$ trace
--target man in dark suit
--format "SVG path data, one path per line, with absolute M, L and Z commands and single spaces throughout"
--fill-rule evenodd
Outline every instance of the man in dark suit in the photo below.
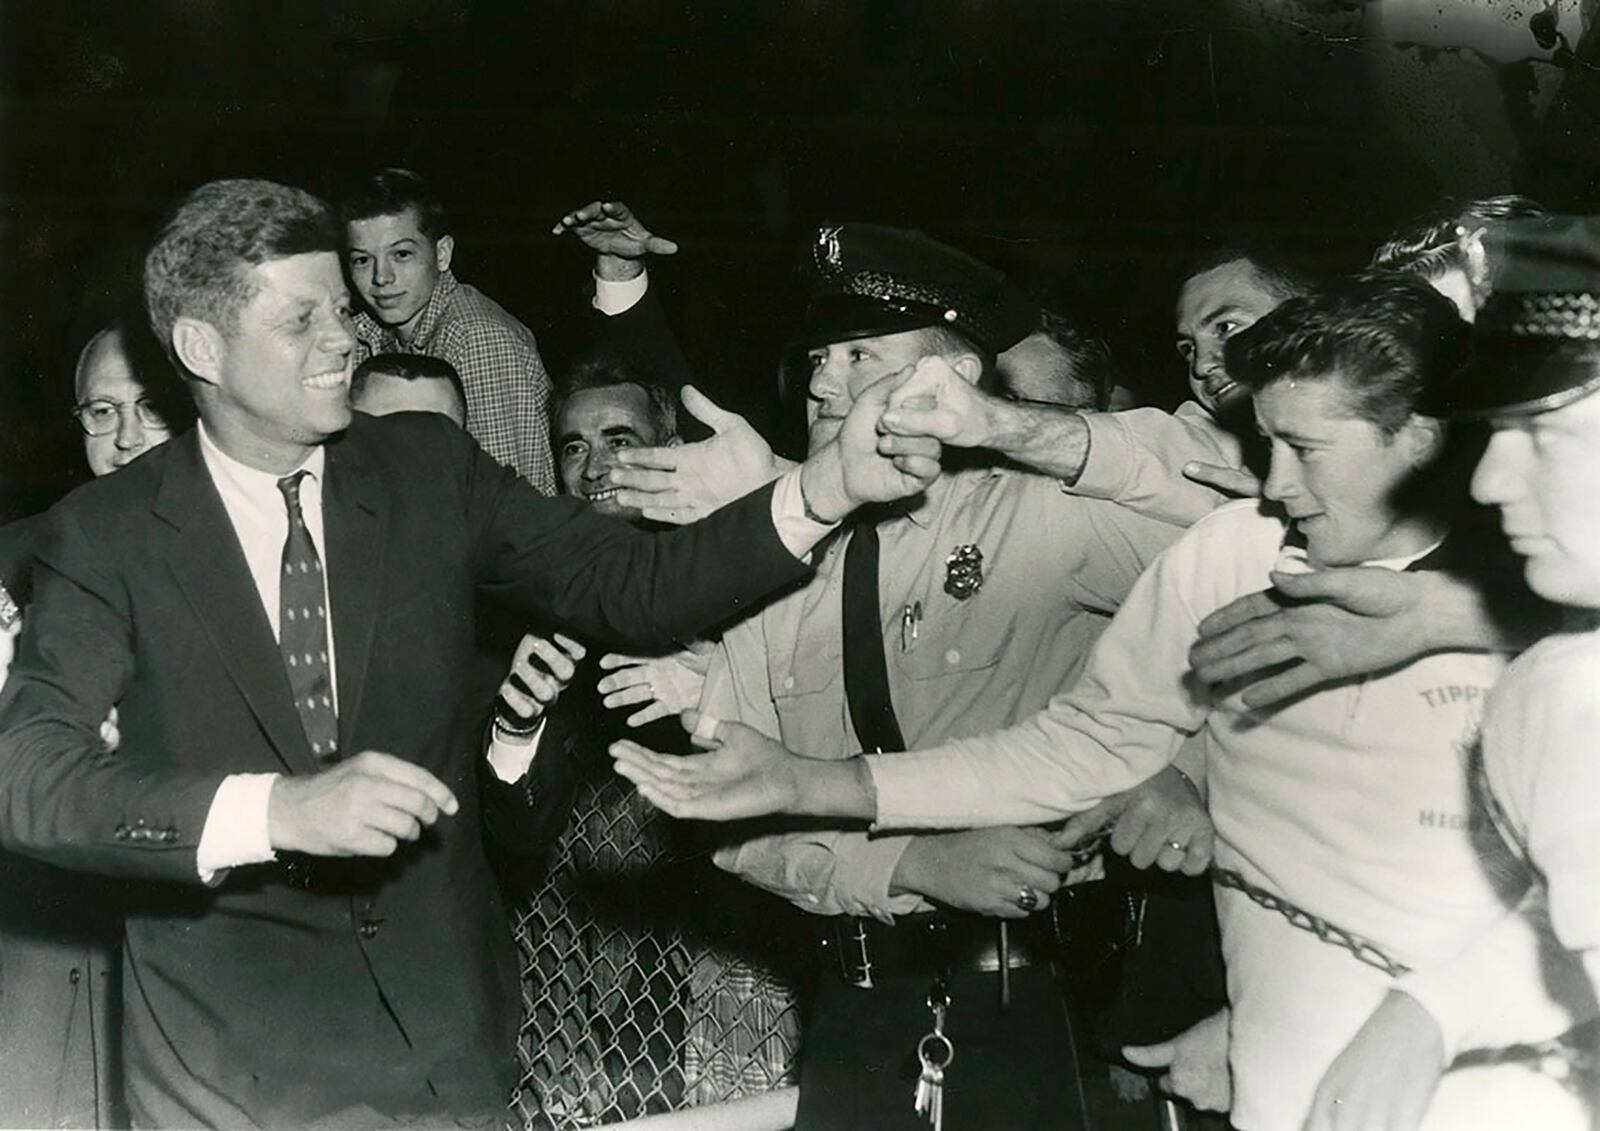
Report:
M 337 230 L 320 200 L 263 180 L 202 185 L 183 201 L 147 256 L 145 285 L 153 326 L 189 379 L 201 424 L 123 471 L 79 489 L 53 511 L 36 567 L 34 601 L 0 705 L 0 843 L 15 852 L 136 881 L 126 926 L 124 1039 L 131 1115 L 142 1125 L 373 1124 L 389 1121 L 494 1120 L 513 1084 L 516 962 L 483 847 L 477 744 L 457 735 L 478 595 L 499 599 L 551 627 L 646 647 L 685 639 L 806 573 L 799 557 L 858 501 L 913 492 L 937 473 L 937 452 L 888 460 L 874 450 L 887 382 L 825 453 L 697 526 L 649 536 L 573 500 L 542 497 L 434 416 L 352 417 L 347 395 L 354 347 Z M 113 703 L 121 710 L 121 749 L 108 755 L 95 733 Z

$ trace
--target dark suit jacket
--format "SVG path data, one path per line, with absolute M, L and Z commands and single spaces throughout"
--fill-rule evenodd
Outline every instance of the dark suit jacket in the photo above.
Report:
M 615 357 L 651 371 L 664 384 L 671 388 L 679 388 L 693 381 L 693 375 L 659 298 L 657 281 L 653 276 L 645 293 L 629 310 L 608 317 L 589 306 L 589 318 L 593 349 L 596 354 Z
M 275 864 L 236 868 L 212 888 L 199 882 L 195 851 L 216 787 L 233 772 L 315 773 L 273 635 L 234 533 L 191 431 L 118 473 L 79 488 L 54 509 L 34 572 L 34 602 L 0 706 L 0 843 L 67 867 L 142 879 L 126 922 L 124 1020 L 130 1107 L 136 1121 L 155 1125 L 304 1123 L 346 1108 L 362 1123 L 381 1115 L 480 1114 L 502 1104 L 514 1080 L 513 1045 L 519 998 L 513 947 L 483 849 L 477 780 L 480 744 L 458 734 L 478 595 L 489 595 L 552 627 L 619 644 L 666 646 L 734 613 L 805 570 L 782 546 L 769 520 L 770 492 L 761 490 L 698 525 L 654 536 L 600 516 L 578 501 L 540 496 L 437 416 L 359 417 L 328 449 L 324 509 L 342 751 L 382 750 L 425 766 L 453 789 L 463 808 L 388 860 L 316 861 L 308 871 Z M 120 704 L 122 747 L 113 757 L 99 751 L 95 730 L 113 703 Z

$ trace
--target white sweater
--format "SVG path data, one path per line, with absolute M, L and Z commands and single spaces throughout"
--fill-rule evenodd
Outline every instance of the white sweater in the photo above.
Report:
M 918 827 L 1036 823 L 1076 811 L 1140 782 L 1168 763 L 1187 733 L 1203 733 L 1218 863 L 1338 926 L 1372 940 L 1398 961 L 1416 967 L 1444 961 L 1503 916 L 1522 888 L 1515 878 L 1500 892 L 1478 852 L 1488 824 L 1472 809 L 1465 766 L 1485 697 L 1504 667 L 1501 658 L 1480 654 L 1437 654 L 1378 677 L 1329 687 L 1267 713 L 1253 713 L 1233 694 L 1216 695 L 1190 675 L 1188 656 L 1200 619 L 1238 597 L 1267 588 L 1271 568 L 1305 570 L 1303 553 L 1283 546 L 1284 523 L 1245 501 L 1221 508 L 1195 525 L 1146 572 L 1098 643 L 1082 679 L 1032 719 L 997 734 L 869 762 L 878 795 L 879 826 Z M 1233 1010 L 1234 1122 L 1241 1128 L 1298 1127 L 1322 1073 L 1392 983 L 1390 978 L 1233 891 L 1218 891 Z M 1537 969 L 1505 971 L 1505 977 L 1531 994 L 1541 993 Z M 1415 558 L 1372 565 L 1402 568 Z

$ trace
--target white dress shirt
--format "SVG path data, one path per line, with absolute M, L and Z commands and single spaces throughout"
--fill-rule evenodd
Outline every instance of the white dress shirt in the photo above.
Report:
M 202 458 L 233 526 L 275 638 L 279 635 L 281 561 L 289 527 L 287 505 L 277 483 L 282 477 L 249 467 L 221 451 L 202 422 L 199 429 Z M 277 774 L 235 774 L 225 779 L 212 800 L 197 850 L 197 866 L 203 880 L 210 882 L 222 869 L 276 859 L 268 835 L 268 802 Z M 318 445 L 297 471 L 308 472 L 300 487 L 300 504 L 307 528 L 320 560 L 327 561 L 322 498 L 326 452 Z M 531 765 L 543 727 L 542 719 L 537 732 L 518 743 L 496 735 L 487 754 L 492 768 L 501 781 L 518 781 Z M 325 567 L 323 576 L 331 680 L 337 709 L 337 654 L 332 635 L 333 617 Z

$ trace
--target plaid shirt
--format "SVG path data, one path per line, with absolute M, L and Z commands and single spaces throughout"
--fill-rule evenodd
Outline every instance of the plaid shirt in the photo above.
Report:
M 474 287 L 460 283 L 448 269 L 440 275 L 408 345 L 402 344 L 394 332 L 365 313 L 358 315 L 354 331 L 369 355 L 387 352 L 423 354 L 449 362 L 459 373 L 465 390 L 467 430 L 491 456 L 518 472 L 544 494 L 555 494 L 556 486 L 550 446 L 548 413 L 551 387 L 533 335 L 522 323 Z

